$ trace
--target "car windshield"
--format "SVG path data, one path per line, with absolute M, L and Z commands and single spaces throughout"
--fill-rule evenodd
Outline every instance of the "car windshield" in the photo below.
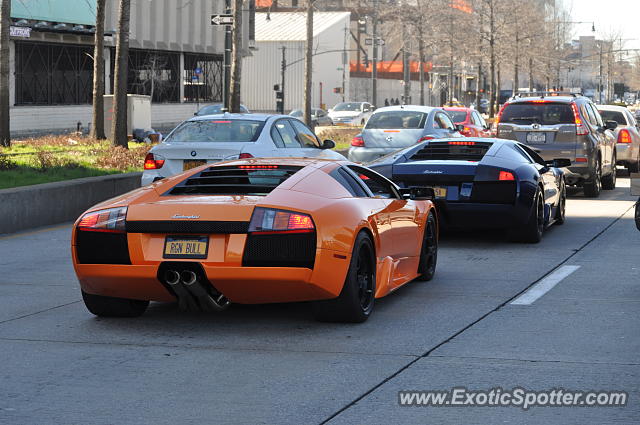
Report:
M 461 123 L 466 121 L 467 116 L 467 112 L 465 111 L 456 111 L 446 110 L 447 114 L 451 117 L 453 122 L 457 123 Z
M 197 115 L 201 116 L 202 115 L 210 115 L 217 114 L 221 113 L 221 108 L 222 110 L 223 105 L 219 104 L 215 104 L 213 105 L 209 105 L 202 108 L 197 112 Z
M 384 111 L 382 112 L 374 113 L 367 123 L 365 129 L 419 129 L 423 128 L 426 121 L 427 114 L 422 112 L 410 111 Z
M 290 114 L 290 115 L 295 117 L 299 117 L 303 116 L 303 114 L 301 110 L 299 109 L 295 110 L 293 110 Z
M 253 142 L 257 140 L 264 125 L 264 121 L 248 120 L 239 120 L 206 120 L 188 121 L 184 123 L 171 133 L 165 142 L 211 142 L 215 143 L 228 142 Z
M 615 121 L 620 125 L 624 125 L 624 126 L 628 125 L 625 118 L 623 113 L 618 111 L 600 110 L 601 118 L 602 116 L 603 121 Z
M 527 125 L 536 123 L 542 125 L 571 124 L 575 124 L 574 114 L 570 104 L 564 103 L 514 103 L 506 105 L 500 117 L 500 123 L 511 123 L 521 125 Z
M 336 111 L 360 111 L 361 109 L 362 104 L 358 102 L 354 103 L 340 103 L 335 106 L 333 110 Z

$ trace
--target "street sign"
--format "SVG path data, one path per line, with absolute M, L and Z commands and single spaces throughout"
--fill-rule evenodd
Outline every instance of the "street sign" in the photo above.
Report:
M 211 25 L 218 26 L 226 26 L 233 25 L 234 21 L 234 18 L 232 14 L 219 14 L 217 15 L 211 15 Z
M 198 75 L 193 75 L 192 77 L 192 81 L 199 81 L 199 79 Z
M 196 75 L 200 75 L 204 72 L 202 72 L 202 68 L 195 68 L 194 72 Z
M 369 38 L 365 39 L 365 45 L 370 46 L 374 45 L 373 44 L 373 40 L 372 38 Z M 376 44 L 380 46 L 383 45 L 385 45 L 385 41 L 383 39 L 379 38 L 376 39 Z

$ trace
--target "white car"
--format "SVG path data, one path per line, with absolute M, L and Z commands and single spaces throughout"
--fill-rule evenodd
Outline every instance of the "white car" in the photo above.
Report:
M 329 116 L 335 125 L 345 125 L 364 126 L 366 122 L 373 112 L 375 107 L 369 103 L 365 102 L 343 102 L 338 104 L 327 112 Z
M 201 165 L 240 158 L 263 157 L 302 157 L 346 160 L 344 156 L 332 150 L 336 146 L 332 140 L 321 141 L 305 124 L 291 116 L 258 114 L 226 114 L 194 117 L 182 123 L 171 132 L 163 142 L 151 149 L 145 160 L 142 178 L 142 185 L 146 185 L 163 178 L 171 176 Z

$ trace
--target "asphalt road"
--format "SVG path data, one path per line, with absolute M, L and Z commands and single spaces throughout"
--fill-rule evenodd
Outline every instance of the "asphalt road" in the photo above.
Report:
M 587 200 L 578 193 L 570 197 L 566 225 L 550 228 L 539 245 L 512 244 L 491 233 L 455 234 L 442 239 L 436 278 L 429 283 L 413 283 L 377 303 L 373 317 L 362 325 L 325 324 L 314 322 L 307 305 L 238 306 L 219 314 L 180 314 L 175 305 L 155 304 L 139 319 L 97 319 L 84 310 L 69 254 L 70 224 L 0 238 L 0 424 L 278 424 L 282 423 L 383 424 L 445 423 L 450 424 L 599 424 L 640 422 L 640 264 L 640 235 L 633 222 L 633 199 L 628 194 L 629 180 L 622 178 L 614 192 L 605 192 L 599 200 Z M 445 390 L 463 386 L 473 390 L 520 387 L 540 391 L 559 387 L 574 390 L 618 390 L 630 393 L 626 407 L 534 407 L 526 411 L 517 407 L 400 407 L 397 392 L 404 390 Z M 580 267 L 529 305 L 510 304 L 517 296 L 563 265 Z

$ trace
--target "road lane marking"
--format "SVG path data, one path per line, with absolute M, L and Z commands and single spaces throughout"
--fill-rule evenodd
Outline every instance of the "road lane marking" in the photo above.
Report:
M 33 231 L 29 231 L 10 234 L 3 236 L 0 235 L 0 241 L 6 240 L 13 239 L 25 236 L 29 236 L 47 232 L 52 231 L 63 229 L 72 226 L 72 223 L 66 223 L 68 224 L 57 225 Z
M 530 305 L 557 285 L 561 281 L 573 273 L 581 267 L 576 265 L 564 265 L 559 268 L 531 287 L 525 292 L 510 303 L 512 305 Z

